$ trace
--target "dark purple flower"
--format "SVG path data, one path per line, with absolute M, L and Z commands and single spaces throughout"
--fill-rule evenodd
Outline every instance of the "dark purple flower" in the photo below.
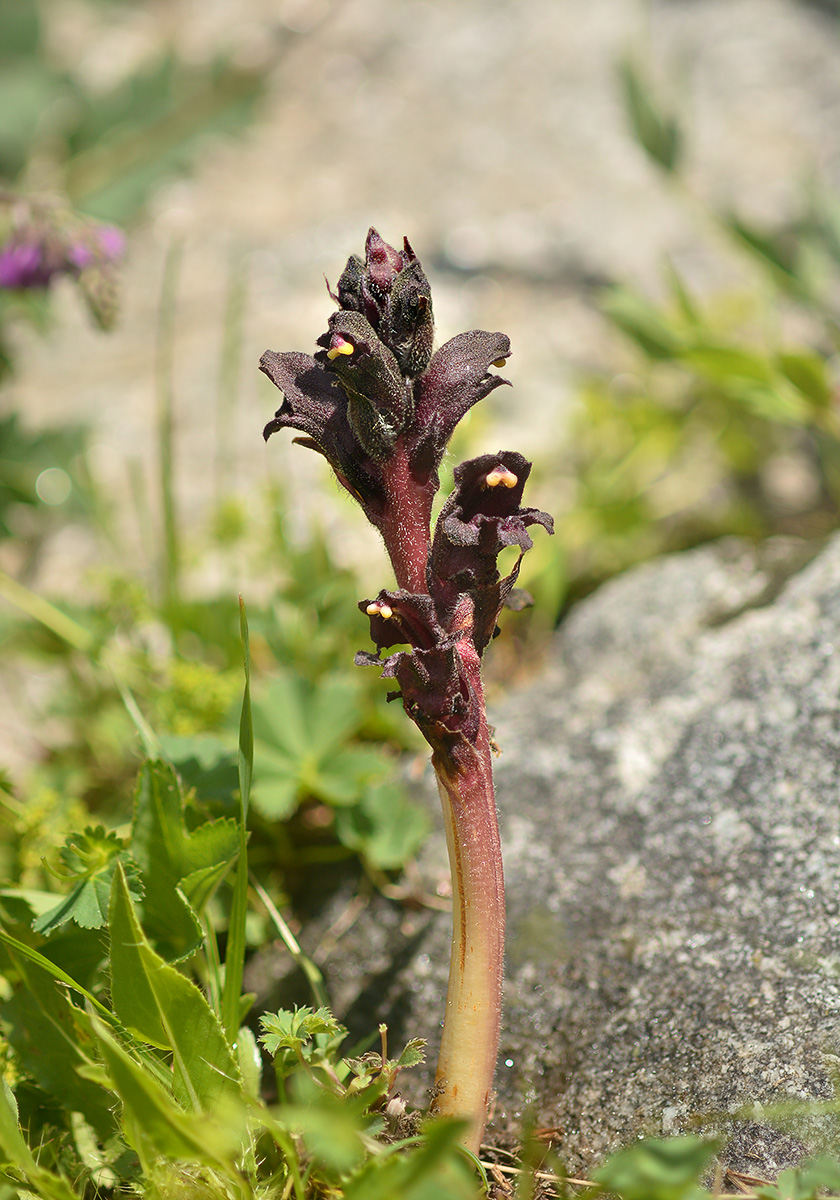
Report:
M 400 252 L 384 241 L 375 229 L 371 228 L 367 236 L 365 262 L 355 255 L 350 257 L 337 285 L 337 295 L 333 296 L 342 309 L 361 312 L 395 355 L 401 371 L 412 379 L 422 372 L 431 357 L 434 329 L 430 287 L 421 266 L 408 242 L 404 238 L 404 249 Z
M 371 637 L 379 651 L 400 644 L 409 644 L 413 649 L 395 653 L 382 660 L 379 655 L 360 651 L 356 656 L 356 664 L 381 666 L 383 678 L 395 678 L 401 691 L 389 694 L 388 699 L 401 699 L 408 715 L 417 723 L 430 743 L 437 746 L 454 737 L 474 737 L 480 718 L 480 703 L 470 683 L 458 645 L 468 637 L 468 628 L 448 631 L 439 623 L 431 596 L 412 594 L 401 589 L 396 591 L 382 590 L 375 600 L 360 601 L 359 608 L 370 617 Z
M 400 557 L 388 516 L 399 507 L 403 522 L 413 522 L 412 543 L 428 540 L 432 498 L 439 485 L 437 470 L 455 426 L 468 409 L 505 381 L 490 372 L 491 365 L 502 366 L 511 350 L 504 334 L 473 331 L 457 336 L 432 355 L 433 321 L 430 289 L 425 275 L 407 240 L 402 251 L 390 246 L 372 228 L 367 237 L 365 261 L 353 255 L 348 261 L 333 295 L 341 307 L 330 319 L 328 331 L 318 340 L 322 350 L 314 356 L 267 351 L 260 368 L 282 390 L 285 400 L 263 432 L 265 437 L 285 427 L 305 433 L 305 443 L 325 455 L 341 481 L 360 501 L 369 519 L 380 529 L 390 551 Z
M 431 502 L 439 485 L 437 470 L 456 424 L 474 404 L 505 382 L 490 369 L 503 366 L 511 350 L 506 335 L 476 330 L 457 335 L 432 355 L 432 308 L 428 282 L 407 240 L 399 251 L 370 229 L 364 258 L 350 257 L 332 295 L 339 305 L 315 354 L 265 352 L 259 365 L 283 393 L 283 403 L 264 431 L 264 437 L 288 427 L 304 435 L 294 439 L 326 456 L 342 485 L 358 499 L 371 522 L 382 532 L 399 585 L 359 604 L 368 617 L 376 654 L 359 652 L 356 662 L 380 666 L 383 676 L 396 679 L 405 708 L 444 761 L 452 762 L 466 742 L 474 742 L 482 721 L 480 658 L 495 631 L 497 617 L 517 578 L 519 563 L 502 579 L 496 557 L 507 546 L 518 546 L 523 553 L 533 545 L 526 528 L 536 523 L 553 532 L 552 518 L 539 510 L 520 507 L 531 464 L 512 451 L 481 456 L 455 469 L 455 490 L 441 511 L 432 541 L 430 529 Z M 381 659 L 381 651 L 402 645 L 409 647 Z

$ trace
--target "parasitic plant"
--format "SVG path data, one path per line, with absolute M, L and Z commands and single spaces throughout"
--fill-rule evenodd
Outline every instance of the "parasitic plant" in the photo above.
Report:
M 434 327 L 429 282 L 407 240 L 399 251 L 370 229 L 364 259 L 351 255 L 332 296 L 337 305 L 316 354 L 266 351 L 259 366 L 283 393 L 283 403 L 265 429 L 264 437 L 288 427 L 303 435 L 294 440 L 321 453 L 382 536 L 398 586 L 361 603 L 378 653 L 359 652 L 356 662 L 379 666 L 399 687 L 395 693 L 430 745 L 444 813 L 454 898 L 452 955 L 434 1110 L 470 1121 L 464 1144 L 476 1152 L 482 1135 L 498 1050 L 504 939 L 504 882 L 491 767 L 491 747 L 481 677 L 481 658 L 496 630 L 497 618 L 516 581 L 522 554 L 533 545 L 526 528 L 537 523 L 552 533 L 552 519 L 544 512 L 519 506 L 531 464 L 515 451 L 481 455 L 455 468 L 455 489 L 441 510 L 432 537 L 430 512 L 439 484 L 438 469 L 455 426 L 470 408 L 506 381 L 489 369 L 503 367 L 511 349 L 504 334 L 473 330 L 456 336 L 433 353 Z M 507 546 L 518 546 L 520 557 L 507 577 L 499 575 L 496 556 Z M 410 647 L 381 658 L 381 651 L 402 645 Z

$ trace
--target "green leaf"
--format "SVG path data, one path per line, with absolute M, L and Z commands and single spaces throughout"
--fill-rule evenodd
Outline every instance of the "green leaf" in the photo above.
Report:
M 424 1062 L 425 1058 L 425 1048 L 427 1044 L 425 1039 L 419 1038 L 410 1039 L 400 1056 L 395 1065 L 401 1069 L 414 1067 Z
M 240 720 L 239 743 L 239 776 L 240 808 L 238 827 L 239 850 L 230 915 L 222 1003 L 222 1020 L 229 1043 L 233 1045 L 237 1040 L 240 1023 L 240 996 L 242 985 L 246 944 L 246 928 L 248 897 L 247 820 L 253 771 L 254 749 L 250 691 L 250 647 L 247 617 L 244 602 L 240 596 L 240 624 L 245 682 Z
M 80 878 L 72 890 L 53 907 L 33 922 L 33 930 L 47 937 L 67 921 L 72 920 L 83 929 L 98 929 L 106 924 L 111 884 L 117 860 L 122 861 L 134 895 L 138 900 L 142 893 L 136 866 L 124 851 L 124 843 L 114 832 L 107 833 L 103 826 L 85 828 L 84 833 L 69 835 L 59 855 L 68 873 Z
M 113 1020 L 112 1015 L 93 994 L 80 984 L 68 973 L 41 953 L 10 935 L 0 928 L 0 940 L 6 945 L 8 949 L 45 970 L 52 978 L 72 988 L 82 996 L 109 1021 Z
M 619 65 L 619 74 L 625 107 L 634 136 L 654 163 L 669 173 L 676 173 L 680 165 L 682 146 L 682 136 L 678 121 L 675 116 L 664 111 L 655 97 L 650 82 L 643 77 L 639 64 L 626 57 Z
M 121 1021 L 144 1041 L 173 1052 L 176 1096 L 194 1110 L 211 1110 L 221 1099 L 240 1096 L 241 1077 L 219 1022 L 200 990 L 175 968 L 167 964 L 148 944 L 134 911 L 123 872 L 119 867 L 114 877 L 110 913 L 111 953 L 111 986 L 114 1009 Z
M 18 1124 L 18 1110 L 14 1096 L 5 1078 L 0 1078 L 0 1150 L 5 1161 L 16 1166 L 25 1173 L 36 1165 Z
M 258 762 L 253 801 L 263 814 L 272 819 L 281 819 L 291 814 L 302 799 L 310 796 L 335 806 L 355 804 L 364 784 L 382 773 L 385 768 L 381 754 L 349 743 L 362 724 L 359 686 L 347 679 L 323 680 L 314 685 L 289 673 L 283 673 L 254 705 L 253 726 L 257 742 Z
M 320 761 L 358 730 L 362 719 L 359 706 L 360 686 L 347 678 L 325 679 L 313 684 L 286 671 L 277 677 L 259 700 L 253 703 L 254 738 L 265 743 L 281 755 L 296 763 L 310 757 Z
M 247 818 L 254 757 L 254 739 L 251 702 L 250 644 L 247 617 L 244 602 L 240 596 L 240 626 L 243 654 L 243 664 L 245 683 L 240 720 L 239 741 L 239 780 L 241 809 L 240 818 L 240 832 L 244 834 Z M 244 841 L 240 841 L 240 850 L 244 852 Z
M 835 1159 L 824 1156 L 798 1167 L 785 1170 L 780 1173 L 774 1184 L 757 1187 L 756 1194 L 764 1200 L 815 1200 L 818 1192 L 828 1188 L 836 1194 L 840 1188 L 840 1163 Z
M 294 813 L 300 800 L 299 789 L 299 778 L 295 768 L 285 760 L 273 764 L 261 747 L 259 758 L 259 767 L 253 795 L 254 805 L 262 815 L 270 820 L 282 820 Z
M 130 853 L 141 869 L 146 890 L 143 904 L 144 926 L 165 958 L 187 957 L 202 941 L 202 930 L 189 898 L 198 906 L 203 903 L 226 872 L 239 847 L 237 822 L 227 818 L 206 822 L 191 834 L 185 826 L 183 800 L 177 775 L 168 763 L 152 760 L 146 762 L 141 769 L 136 794 Z
M 344 741 L 358 730 L 360 723 L 360 686 L 349 677 L 321 679 L 311 690 L 306 703 L 305 713 L 309 734 L 308 751 L 322 760 Z
M 79 1010 L 71 1002 L 64 987 L 58 985 L 52 975 L 34 965 L 18 961 L 18 967 L 24 983 L 2 1007 L 2 1016 L 8 1030 L 7 1036 L 23 1067 L 44 1090 L 58 1100 L 66 1110 L 84 1112 L 102 1140 L 114 1131 L 108 1095 L 78 1074 L 78 1069 L 88 1062 L 93 1049 L 86 1027 L 87 1021 L 78 1021 Z
M 593 1173 L 593 1180 L 606 1189 L 617 1193 L 625 1200 L 693 1200 L 703 1195 L 698 1186 L 698 1181 L 719 1148 L 720 1143 L 689 1136 L 683 1136 L 663 1140 L 649 1139 L 616 1153 L 600 1168 Z
M 459 1144 L 465 1132 L 466 1122 L 440 1119 L 425 1123 L 421 1145 L 391 1155 L 386 1159 L 371 1156 L 359 1171 L 343 1186 L 343 1200 L 392 1200 L 395 1196 L 403 1200 L 475 1200 L 478 1188 L 474 1170 Z
M 601 298 L 601 308 L 609 320 L 640 346 L 644 353 L 655 360 L 667 360 L 677 355 L 684 346 L 683 334 L 650 303 L 642 297 L 624 288 L 617 287 L 609 289 Z
M 249 1027 L 241 1025 L 238 1031 L 235 1050 L 237 1061 L 243 1081 L 243 1085 L 246 1095 L 259 1100 L 262 1077 L 262 1058 L 255 1035 Z
M 18 1123 L 17 1104 L 7 1082 L 3 1077 L 0 1081 L 0 1153 L 5 1160 L 22 1172 L 31 1192 L 43 1200 L 78 1200 L 77 1195 L 64 1179 L 38 1166 L 24 1138 Z
M 336 833 L 343 844 L 357 851 L 373 866 L 381 870 L 390 870 L 399 868 L 416 853 L 429 830 L 429 818 L 425 811 L 407 799 L 394 784 L 368 788 L 363 791 L 357 805 L 351 808 L 342 808 L 336 812 Z
M 216 802 L 229 806 L 238 786 L 238 770 L 237 763 L 229 745 L 220 738 L 207 734 L 200 734 L 190 737 L 164 735 L 160 739 L 163 750 L 167 757 L 175 766 L 185 788 L 194 788 L 200 801 L 207 802 Z
M 322 1092 L 316 1103 L 311 1105 L 284 1104 L 279 1114 L 280 1123 L 291 1132 L 302 1137 L 307 1149 L 319 1165 L 329 1173 L 339 1175 L 351 1170 L 360 1164 L 364 1156 L 364 1147 L 358 1122 L 344 1104 L 333 1102 Z
M 123 1118 L 129 1140 L 139 1151 L 145 1144 L 152 1147 L 156 1155 L 215 1165 L 226 1165 L 236 1149 L 236 1144 L 225 1128 L 205 1115 L 189 1114 L 180 1110 L 162 1086 L 123 1049 L 100 1022 L 94 1021 L 93 1026 L 99 1040 L 99 1048 L 114 1089 L 124 1104 Z
M 734 377 L 739 379 L 768 384 L 772 381 L 774 372 L 770 363 L 759 354 L 737 347 L 704 341 L 699 341 L 684 350 L 679 357 L 685 363 L 714 381 L 725 385 Z
M 826 360 L 818 354 L 804 352 L 800 353 L 782 353 L 778 355 L 778 367 L 792 384 L 808 399 L 818 407 L 823 408 L 830 404 L 832 397 L 832 387 L 828 376 Z
M 734 238 L 771 270 L 777 282 L 787 288 L 799 291 L 801 284 L 798 272 L 796 240 L 792 238 L 763 231 L 745 221 L 734 213 L 720 215 L 723 225 Z
M 327 1008 L 320 1008 L 316 1010 L 305 1006 L 296 1007 L 294 1011 L 280 1010 L 274 1014 L 264 1014 L 259 1020 L 264 1031 L 260 1036 L 260 1040 L 268 1053 L 273 1056 L 281 1049 L 287 1049 L 297 1053 L 318 1034 L 324 1034 L 331 1038 L 343 1036 L 346 1031 L 335 1019 Z
M 283 758 L 295 762 L 307 754 L 309 747 L 309 737 L 305 721 L 306 691 L 302 680 L 288 672 L 281 672 L 262 696 L 254 700 L 252 714 L 254 738 L 258 742 L 264 742 Z

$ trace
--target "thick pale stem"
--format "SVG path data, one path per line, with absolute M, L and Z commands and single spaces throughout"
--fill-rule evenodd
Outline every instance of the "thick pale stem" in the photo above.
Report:
M 487 725 L 482 711 L 482 727 L 475 747 L 469 747 L 456 775 L 435 754 L 433 758 L 443 807 L 453 884 L 453 937 L 444 1026 L 436 1079 L 437 1094 L 432 1108 L 436 1113 L 467 1118 L 471 1124 L 463 1143 L 476 1154 L 482 1138 L 497 1056 L 500 1030 L 505 918 L 503 867 L 493 788 Z

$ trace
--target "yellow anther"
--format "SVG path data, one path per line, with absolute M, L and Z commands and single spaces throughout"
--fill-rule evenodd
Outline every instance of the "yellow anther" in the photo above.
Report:
M 492 487 L 503 486 L 509 489 L 514 488 L 518 482 L 518 477 L 506 468 L 500 465 L 492 470 L 486 477 L 485 483 L 487 487 Z
M 503 368 L 506 364 L 506 357 L 501 357 L 493 361 L 492 365 L 498 368 Z
M 386 604 L 382 604 L 375 601 L 366 606 L 366 614 L 370 616 L 378 615 L 387 620 L 391 618 L 393 614 L 391 607 Z
M 331 361 L 340 355 L 352 355 L 355 348 L 351 342 L 336 336 L 327 352 L 327 356 Z

